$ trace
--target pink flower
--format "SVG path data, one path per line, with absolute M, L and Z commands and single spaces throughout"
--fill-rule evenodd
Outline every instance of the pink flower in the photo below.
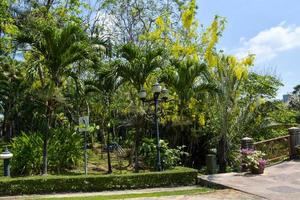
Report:
M 259 166 L 259 168 L 265 168 L 266 164 L 266 160 L 262 159 L 261 158 L 258 162 Z
M 254 153 L 254 150 L 252 149 L 245 148 L 247 149 L 241 149 L 241 154 L 244 155 L 250 155 Z

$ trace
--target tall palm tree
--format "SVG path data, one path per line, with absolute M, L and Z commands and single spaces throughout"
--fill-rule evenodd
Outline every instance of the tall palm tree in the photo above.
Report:
M 115 110 L 113 110 L 111 106 L 113 102 L 113 96 L 118 88 L 122 83 L 120 77 L 118 77 L 116 69 L 117 69 L 114 64 L 115 63 L 110 63 L 106 64 L 102 64 L 102 66 L 98 66 L 95 70 L 93 77 L 89 80 L 85 81 L 86 88 L 85 90 L 85 94 L 92 93 L 100 94 L 105 105 L 105 110 L 106 116 L 104 120 L 102 120 L 102 127 L 106 127 L 107 137 L 106 142 L 107 146 L 108 174 L 112 173 L 112 170 L 110 152 L 108 146 L 110 142 L 110 137 L 111 127 L 115 132 L 115 124 L 114 120 L 115 116 Z
M 121 58 L 118 63 L 118 73 L 120 77 L 122 77 L 123 81 L 131 84 L 136 90 L 137 93 L 142 89 L 149 75 L 153 73 L 157 70 L 161 68 L 165 65 L 164 56 L 164 52 L 163 48 L 150 46 L 144 46 L 140 47 L 132 43 L 129 43 L 122 46 L 121 47 L 118 52 L 120 54 Z M 141 138 L 141 127 L 144 123 L 144 115 L 138 112 L 134 112 L 133 123 L 136 129 L 135 134 L 135 146 L 134 150 L 135 154 L 135 171 L 138 171 L 138 157 L 139 145 Z M 136 100 L 135 96 L 130 98 L 133 99 L 133 105 L 137 108 L 140 104 L 135 101 Z
M 231 57 L 223 54 L 215 54 L 218 58 L 218 66 L 216 70 L 213 78 L 216 85 L 219 91 L 218 95 L 215 96 L 214 102 L 217 107 L 217 118 L 216 125 L 218 132 L 219 137 L 218 150 L 218 158 L 220 166 L 220 172 L 226 172 L 227 160 L 228 155 L 230 148 L 230 141 L 234 138 L 236 130 L 233 130 L 237 127 L 236 123 L 241 116 L 239 115 L 240 111 L 239 102 L 241 98 L 241 90 L 243 83 L 247 77 L 247 71 L 250 64 L 239 64 L 238 62 L 234 62 L 235 64 L 231 61 Z
M 75 64 L 87 58 L 88 57 L 90 48 L 86 34 L 78 24 L 68 24 L 64 27 L 60 27 L 55 23 L 49 19 L 49 23 L 46 19 L 37 18 L 37 19 L 28 17 L 28 20 L 20 27 L 21 29 L 20 33 L 17 38 L 18 43 L 26 47 L 39 61 L 38 69 L 36 69 L 43 88 L 45 89 L 49 88 L 49 95 L 47 99 L 45 99 L 45 114 L 47 122 L 47 129 L 44 136 L 43 155 L 43 174 L 47 174 L 47 149 L 49 137 L 49 133 L 53 122 L 53 113 L 56 107 L 55 98 L 52 98 L 51 93 L 55 87 L 60 88 L 62 85 L 62 80 L 72 71 Z M 51 80 L 49 82 L 47 77 Z M 54 90 L 59 91 L 59 89 Z

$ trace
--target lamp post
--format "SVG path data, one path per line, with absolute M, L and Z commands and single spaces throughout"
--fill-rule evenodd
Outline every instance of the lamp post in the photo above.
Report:
M 4 176 L 9 177 L 10 175 L 10 160 L 13 156 L 13 154 L 9 151 L 7 147 L 6 147 L 5 151 L 0 154 L 0 159 L 2 159 L 4 164 L 3 167 L 4 172 Z
M 153 99 L 146 100 L 147 94 L 146 92 L 143 88 L 139 93 L 139 97 L 143 102 L 147 102 L 149 103 L 154 102 L 154 121 L 156 134 L 156 138 L 157 144 L 156 146 L 157 150 L 157 159 L 156 168 L 159 172 L 160 171 L 162 170 L 161 162 L 160 149 L 160 139 L 158 115 L 158 106 L 160 102 L 166 102 L 168 97 L 168 90 L 165 88 L 163 88 L 163 90 L 158 82 L 154 84 L 152 88 L 153 98 Z M 158 97 L 161 95 L 161 98 Z

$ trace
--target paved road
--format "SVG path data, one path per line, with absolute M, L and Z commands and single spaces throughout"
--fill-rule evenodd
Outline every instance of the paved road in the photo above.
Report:
M 232 188 L 249 193 L 253 194 L 272 200 L 300 200 L 300 161 L 288 161 L 277 165 L 266 168 L 264 175 L 256 175 L 244 174 L 232 173 L 211 175 L 205 176 L 201 176 L 200 179 L 223 185 Z
M 147 198 L 140 198 L 130 199 L 133 200 L 266 200 L 263 198 L 252 195 L 240 192 L 235 190 L 230 189 L 226 189 L 224 190 L 218 190 L 215 192 L 205 194 L 195 195 L 188 195 L 184 196 L 182 195 L 176 196 L 158 197 L 160 198 L 155 197 Z

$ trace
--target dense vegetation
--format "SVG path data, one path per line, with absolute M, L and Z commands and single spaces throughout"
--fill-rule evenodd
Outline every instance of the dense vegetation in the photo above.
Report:
M 220 170 L 225 171 L 232 151 L 238 149 L 241 137 L 249 136 L 259 140 L 286 134 L 286 127 L 299 122 L 299 87 L 295 87 L 294 98 L 289 107 L 280 101 L 274 100 L 277 90 L 282 84 L 276 76 L 269 74 L 260 74 L 251 70 L 255 58 L 254 54 L 240 59 L 215 47 L 226 25 L 226 19 L 217 15 L 207 28 L 202 25 L 194 18 L 197 11 L 196 1 L 167 0 L 159 1 L 151 0 L 133 1 L 94 0 L 90 4 L 79 0 L 19 0 L 0 0 L 0 99 L 2 140 L 11 145 L 14 156 L 12 164 L 14 175 L 45 174 L 49 171 L 57 173 L 78 167 L 82 153 L 83 139 L 77 130 L 79 116 L 89 115 L 91 124 L 88 135 L 89 149 L 95 149 L 96 144 L 101 144 L 108 154 L 108 171 L 112 172 L 110 157 L 110 144 L 116 144 L 129 151 L 127 169 L 154 169 L 156 151 L 154 140 L 153 108 L 142 103 L 137 95 L 143 88 L 150 95 L 152 85 L 156 82 L 169 89 L 169 101 L 159 106 L 161 138 L 163 168 L 171 168 L 179 164 L 199 168 L 204 164 L 205 155 L 210 149 L 217 148 Z

